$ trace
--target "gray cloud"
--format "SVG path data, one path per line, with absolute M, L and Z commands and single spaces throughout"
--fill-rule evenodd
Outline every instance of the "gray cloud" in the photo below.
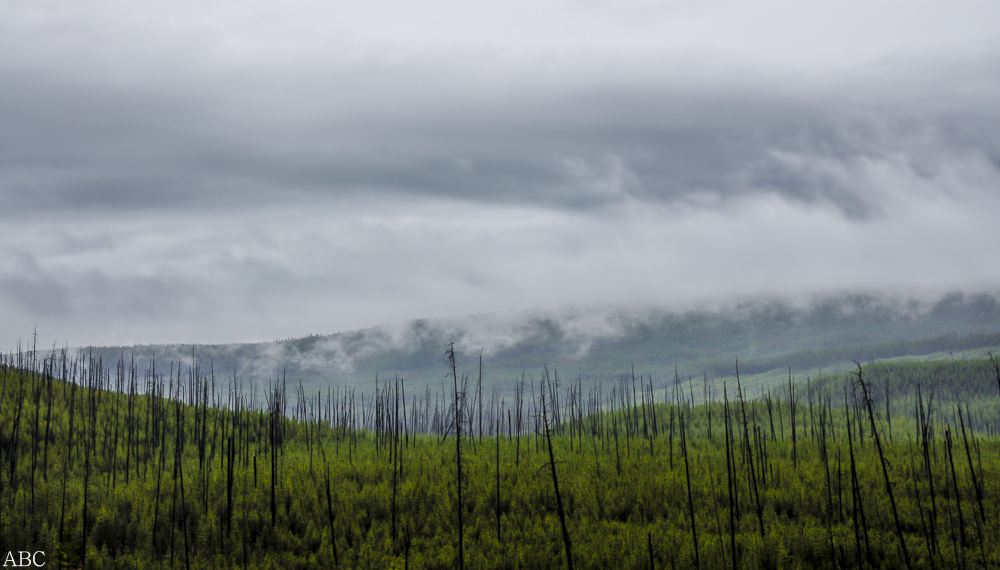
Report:
M 776 192 L 796 200 L 834 202 L 847 216 L 868 216 L 871 201 L 830 172 L 804 171 L 786 157 L 804 152 L 845 164 L 857 159 L 904 155 L 917 171 L 928 171 L 948 155 L 982 155 L 995 162 L 1000 154 L 1000 120 L 988 95 L 1000 95 L 1000 76 L 993 65 L 977 65 L 957 79 L 972 83 L 973 97 L 935 84 L 955 77 L 938 68 L 911 63 L 891 73 L 909 90 L 938 92 L 929 104 L 904 92 L 881 93 L 880 86 L 846 81 L 820 93 L 814 85 L 806 96 L 752 79 L 725 86 L 664 84 L 632 72 L 611 82 L 585 74 L 573 82 L 531 79 L 505 68 L 497 72 L 510 76 L 497 95 L 489 92 L 475 73 L 465 82 L 463 66 L 426 71 L 375 68 L 366 76 L 334 69 L 331 77 L 315 78 L 324 68 L 204 78 L 188 76 L 142 79 L 137 86 L 95 85 L 93 80 L 67 71 L 63 81 L 0 68 L 7 86 L 0 105 L 5 127 L 0 139 L 4 197 L 19 209 L 116 209 L 225 207 L 285 201 L 289 199 L 381 193 L 439 196 L 475 201 L 535 204 L 552 207 L 593 207 L 617 202 L 626 193 L 667 201 L 702 193 L 730 197 L 758 191 Z M 624 188 L 607 178 L 611 164 L 629 180 Z M 915 86 L 909 77 L 919 70 L 930 74 Z M 947 109 L 938 108 L 941 100 L 952 100 Z
M 944 10 L 916 2 L 868 13 L 852 3 L 825 3 L 813 14 L 785 1 L 767 1 L 755 11 L 731 2 L 542 3 L 469 6 L 438 0 L 420 10 L 386 1 L 379 9 L 298 2 L 277 16 L 222 1 L 200 9 L 152 4 L 143 10 L 110 0 L 83 5 L 56 2 L 12 8 L 0 27 L 0 240 L 0 318 L 23 331 L 39 323 L 78 342 L 269 339 L 414 318 L 574 305 L 675 303 L 770 291 L 891 288 L 934 290 L 993 287 L 1000 277 L 990 263 L 991 225 L 1000 211 L 1000 45 L 987 21 L 997 8 L 970 0 Z M 380 16 L 387 5 L 403 12 L 398 20 Z

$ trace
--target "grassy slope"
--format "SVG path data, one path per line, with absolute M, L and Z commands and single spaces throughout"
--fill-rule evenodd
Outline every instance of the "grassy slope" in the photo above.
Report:
M 332 566 L 334 539 L 341 568 L 452 568 L 457 554 L 454 438 L 426 435 L 402 439 L 393 456 L 388 432 L 344 430 L 302 421 L 272 419 L 264 412 L 209 409 L 200 424 L 196 407 L 148 396 L 129 398 L 6 369 L 0 371 L 0 441 L 3 445 L 0 485 L 0 532 L 4 549 L 46 550 L 50 562 L 105 568 L 248 566 L 255 568 Z M 732 551 L 722 404 L 694 407 L 659 405 L 645 416 L 639 406 L 585 419 L 586 432 L 564 423 L 554 445 L 576 568 L 648 568 L 650 545 L 656 567 L 693 567 L 696 530 L 702 567 L 721 567 Z M 860 516 L 852 502 L 846 425 L 839 407 L 829 414 L 808 413 L 801 385 L 794 445 L 788 402 L 747 402 L 745 433 L 741 407 L 732 407 L 736 548 L 740 568 L 828 568 L 859 565 L 854 523 Z M 957 567 L 961 561 L 1000 563 L 1000 443 L 979 433 L 972 471 L 963 459 L 962 439 L 956 439 L 957 496 L 947 460 L 942 413 L 933 420 L 938 430 L 929 444 L 930 474 L 909 442 L 915 426 L 897 418 L 894 442 L 884 441 L 908 550 L 915 567 Z M 546 444 L 526 425 L 526 436 L 467 440 L 464 446 L 466 565 L 471 568 L 553 568 L 564 562 Z M 860 493 L 873 557 L 889 568 L 903 565 L 872 436 L 862 422 L 862 441 L 855 440 Z M 994 380 L 962 372 L 958 362 L 871 370 L 871 377 L 900 372 L 948 379 L 949 395 L 979 394 L 978 405 L 997 411 L 997 397 L 985 395 Z M 679 426 L 682 414 L 690 431 L 688 461 L 695 518 L 691 519 Z M 936 542 L 926 541 L 931 483 L 936 488 Z M 974 472 L 985 487 L 984 510 L 980 516 L 971 480 Z M 331 536 L 326 499 L 327 465 L 335 520 Z M 286 436 L 279 449 L 271 445 L 271 426 L 281 426 Z M 271 458 L 276 468 L 274 525 L 271 521 Z M 227 485 L 233 481 L 232 527 L 227 526 Z M 76 407 L 73 445 L 68 427 L 70 398 Z M 393 471 L 396 475 L 396 535 L 392 533 Z M 838 393 L 837 378 L 827 377 L 817 384 Z M 204 461 L 199 458 L 199 434 L 205 435 Z M 229 477 L 228 451 L 236 459 Z M 498 443 L 500 495 L 496 489 Z M 957 527 L 961 509 L 965 529 Z M 45 427 L 51 402 L 51 427 Z M 500 533 L 496 530 L 499 497 Z

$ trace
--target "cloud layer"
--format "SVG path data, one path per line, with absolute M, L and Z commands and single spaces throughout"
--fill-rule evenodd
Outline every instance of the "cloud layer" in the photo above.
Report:
M 767 292 L 792 293 L 836 289 L 902 289 L 909 292 L 996 288 L 1000 280 L 991 228 L 1000 213 L 1000 45 L 992 25 L 1000 15 L 995 3 L 840 3 L 640 1 L 628 2 L 432 2 L 415 5 L 385 0 L 368 4 L 293 2 L 278 8 L 252 3 L 9 2 L 0 18 L 0 241 L 0 318 L 8 325 L 0 338 L 7 347 L 36 325 L 48 336 L 74 344 L 261 340 L 335 331 L 412 318 L 570 306 L 678 304 Z

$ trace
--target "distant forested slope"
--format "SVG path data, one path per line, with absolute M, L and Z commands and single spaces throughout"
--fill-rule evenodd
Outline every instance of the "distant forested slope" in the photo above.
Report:
M 888 358 L 1000 346 L 1000 300 L 991 294 L 965 295 L 957 292 L 930 302 L 862 294 L 823 297 L 797 304 L 786 300 L 764 300 L 689 311 L 596 309 L 579 309 L 516 315 L 479 315 L 455 319 L 421 319 L 397 325 L 256 344 L 200 345 L 140 345 L 129 347 L 87 347 L 82 350 L 112 363 L 122 357 L 142 364 L 200 361 L 218 376 L 236 376 L 262 381 L 282 375 L 315 387 L 331 382 L 369 385 L 378 373 L 381 377 L 400 375 L 419 383 L 438 385 L 444 376 L 443 347 L 453 339 L 462 369 L 476 375 L 480 351 L 483 356 L 485 382 L 506 382 L 525 373 L 537 376 L 545 364 L 568 376 L 605 379 L 630 368 L 633 363 L 641 373 L 672 378 L 675 368 L 683 375 L 722 377 L 733 375 L 733 359 L 739 356 L 742 373 L 752 374 L 790 367 L 794 371 L 811 371 L 819 367 Z

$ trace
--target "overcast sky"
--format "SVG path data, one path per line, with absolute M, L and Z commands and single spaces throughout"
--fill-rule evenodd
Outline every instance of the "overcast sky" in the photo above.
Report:
M 587 306 L 679 305 L 763 294 L 807 294 L 839 290 L 889 290 L 923 295 L 952 289 L 995 290 L 1000 283 L 1000 2 L 984 1 L 598 0 L 246 1 L 0 0 L 0 346 L 7 350 L 36 327 L 48 343 L 235 342 L 323 334 L 415 318 Z

